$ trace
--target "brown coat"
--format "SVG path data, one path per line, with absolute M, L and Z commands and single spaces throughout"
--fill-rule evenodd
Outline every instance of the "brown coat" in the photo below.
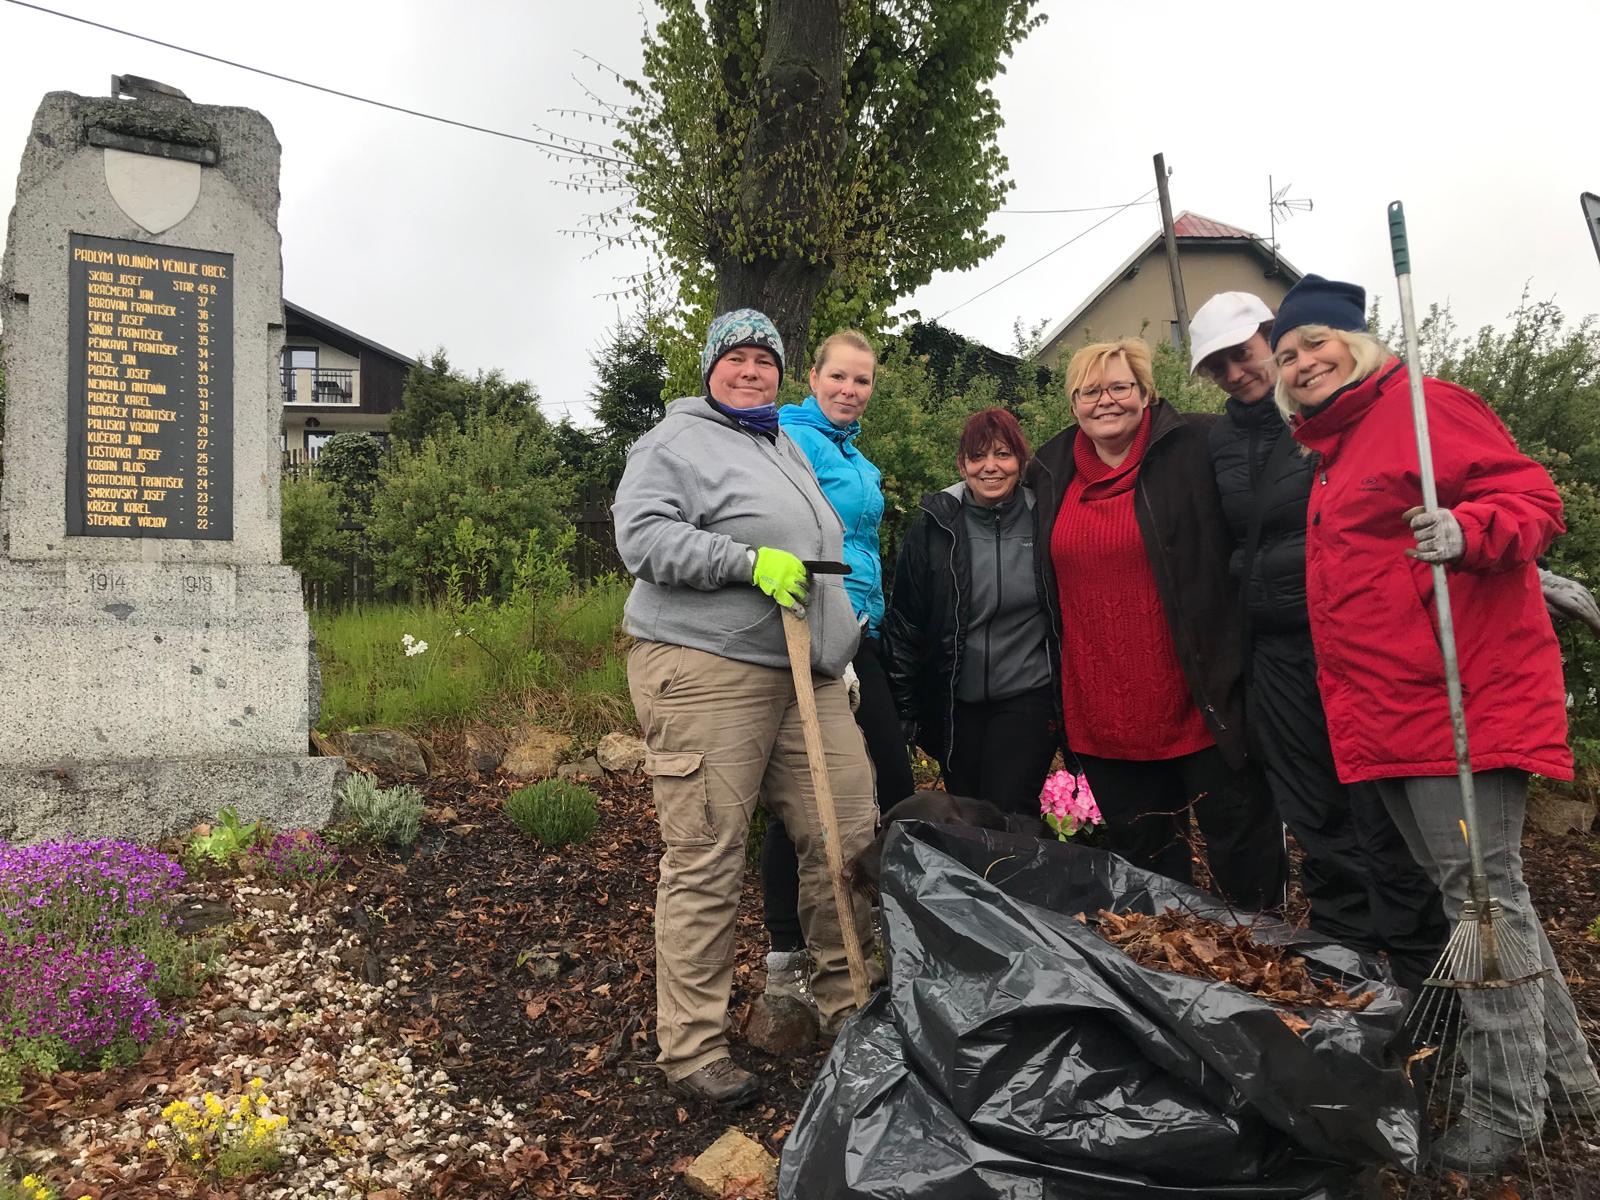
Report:
M 1135 514 L 1185 679 L 1213 737 L 1228 763 L 1238 769 L 1245 763 L 1243 632 L 1236 586 L 1228 571 L 1233 539 L 1220 502 L 1208 446 L 1212 415 L 1180 413 L 1159 399 L 1152 407 L 1150 439 L 1135 487 Z M 1079 429 L 1072 425 L 1041 446 L 1029 465 L 1025 482 L 1036 491 L 1040 531 L 1035 544 L 1058 646 L 1062 619 L 1050 545 L 1061 503 L 1075 471 L 1073 453 Z

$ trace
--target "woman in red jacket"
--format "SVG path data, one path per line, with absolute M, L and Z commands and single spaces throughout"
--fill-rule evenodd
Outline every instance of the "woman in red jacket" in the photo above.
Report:
M 1299 442 L 1318 459 L 1307 515 L 1307 597 L 1318 676 L 1339 777 L 1345 783 L 1373 781 L 1417 860 L 1439 886 L 1452 921 L 1467 899 L 1471 866 L 1460 823 L 1462 813 L 1442 658 L 1436 634 L 1432 562 L 1447 565 L 1489 892 L 1550 974 L 1527 985 L 1544 1022 L 1521 1020 L 1505 993 L 1465 992 L 1462 1049 L 1469 1074 L 1462 1114 L 1434 1149 L 1439 1165 L 1473 1172 L 1493 1169 L 1540 1131 L 1547 1099 L 1557 1116 L 1600 1112 L 1600 1082 L 1584 1046 L 1571 999 L 1523 880 L 1520 847 L 1529 773 L 1572 778 L 1560 652 L 1541 592 L 1535 559 L 1563 529 L 1559 494 L 1545 470 L 1523 454 L 1483 399 L 1435 378 L 1424 380 L 1440 509 L 1423 511 L 1406 367 L 1366 331 L 1363 289 L 1308 274 L 1284 297 L 1270 339 L 1281 372 L 1276 397 Z

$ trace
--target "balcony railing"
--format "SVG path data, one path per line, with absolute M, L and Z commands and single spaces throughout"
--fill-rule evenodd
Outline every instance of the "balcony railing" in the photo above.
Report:
M 358 373 L 353 369 L 282 368 L 282 400 L 285 405 L 359 405 Z

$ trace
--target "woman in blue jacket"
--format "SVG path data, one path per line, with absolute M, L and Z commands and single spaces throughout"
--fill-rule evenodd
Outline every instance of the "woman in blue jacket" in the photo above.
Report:
M 916 791 L 907 750 L 880 654 L 880 630 L 885 607 L 879 533 L 884 507 L 880 471 L 854 444 L 875 383 L 876 355 L 871 345 L 861 333 L 849 329 L 831 335 L 819 345 L 809 377 L 812 394 L 801 404 L 779 409 L 780 427 L 809 459 L 823 492 L 844 525 L 843 557 L 850 570 L 843 583 L 863 632 L 852 666 L 859 681 L 859 702 L 854 713 L 875 769 L 879 807 L 883 810 Z M 798 915 L 798 863 L 795 848 L 780 820 L 771 817 L 763 844 L 763 886 L 765 919 L 771 941 L 767 994 L 805 997 L 805 953 Z

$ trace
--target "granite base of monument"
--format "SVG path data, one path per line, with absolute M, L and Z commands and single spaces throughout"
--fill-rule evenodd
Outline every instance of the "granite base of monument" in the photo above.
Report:
M 309 756 L 308 625 L 296 572 L 281 563 L 279 486 L 283 332 L 278 142 L 266 117 L 247 109 L 191 103 L 171 89 L 145 84 L 126 97 L 45 96 L 24 147 L 0 274 L 0 354 L 7 388 L 0 522 L 0 838 L 25 841 L 71 834 L 150 838 L 185 830 L 227 806 L 280 827 L 319 826 L 331 819 L 342 761 Z
M 279 826 L 321 826 L 331 819 L 341 760 L 308 758 L 308 624 L 295 571 L 284 566 L 175 563 L 0 562 L 0 678 L 7 681 L 6 711 L 22 715 L 0 740 L 0 837 L 23 841 L 69 834 L 152 838 L 183 830 L 231 805 L 245 818 L 266 817 Z

